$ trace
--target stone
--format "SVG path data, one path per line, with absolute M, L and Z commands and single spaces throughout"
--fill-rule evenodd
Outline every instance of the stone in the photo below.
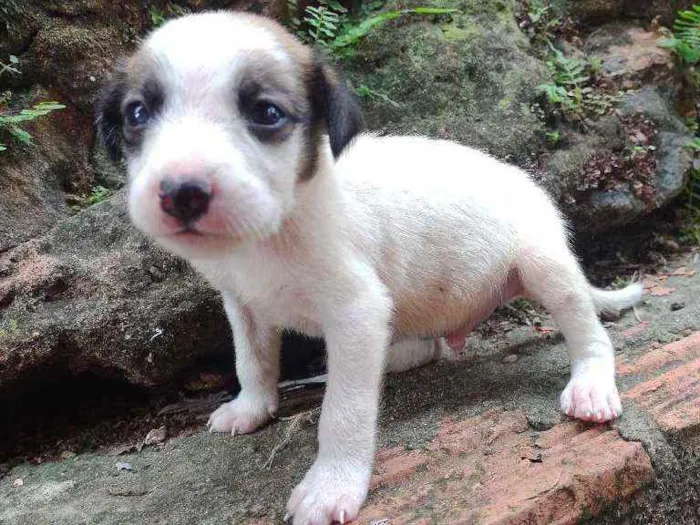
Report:
M 120 54 L 124 52 L 124 44 L 118 26 L 103 26 L 81 25 L 73 21 L 64 21 L 57 19 L 41 30 L 33 40 L 25 59 L 33 68 L 27 70 L 26 74 L 31 75 L 36 82 L 62 94 L 61 100 L 72 104 L 86 115 L 91 116 L 94 97 L 103 80 Z
M 617 23 L 612 23 L 599 27 L 585 40 L 584 47 L 589 56 L 598 58 L 601 62 L 601 73 L 603 78 L 611 82 L 625 83 L 627 87 L 638 87 L 651 84 L 669 84 L 674 74 L 674 58 L 671 51 L 658 46 L 658 40 L 662 37 L 661 33 L 646 30 L 640 27 Z
M 688 8 L 694 4 L 693 0 L 560 0 L 555 3 L 567 11 L 581 23 L 593 25 L 597 23 L 609 21 L 616 18 L 636 18 L 648 22 L 657 17 L 664 25 L 670 25 L 676 17 L 677 11 Z
M 55 375 L 61 370 L 75 373 L 90 370 L 125 378 L 133 383 L 146 386 L 165 384 L 196 359 L 218 353 L 231 353 L 230 331 L 217 294 L 180 260 L 153 247 L 129 222 L 122 193 L 61 222 L 46 235 L 0 254 L 7 275 L 0 280 L 0 389 L 6 389 L 16 382 L 29 382 L 39 370 L 50 368 Z M 152 277 L 153 266 L 162 273 L 157 280 Z
M 85 119 L 72 105 L 66 107 L 22 126 L 32 135 L 33 145 L 25 146 L 13 141 L 7 141 L 8 150 L 0 154 L 0 169 L 3 173 L 0 183 L 3 198 L 0 202 L 0 251 L 4 251 L 30 239 L 44 234 L 59 220 L 68 216 L 72 212 L 66 201 L 67 195 L 83 195 L 89 193 L 95 178 L 88 145 L 94 138 L 91 119 Z M 41 88 L 36 88 L 24 99 L 28 107 L 43 100 L 52 100 L 60 97 Z
M 672 202 L 683 190 L 692 158 L 688 145 L 692 139 L 692 133 L 683 123 L 670 105 L 661 88 L 652 85 L 623 95 L 618 102 L 617 112 L 604 117 L 588 126 L 587 133 L 569 130 L 567 143 L 543 159 L 542 182 L 558 202 L 579 231 L 597 233 L 628 224 Z M 646 144 L 638 144 L 642 135 Z
M 164 386 L 199 358 L 230 353 L 230 335 L 215 293 L 180 262 L 154 248 L 130 227 L 119 197 L 76 215 L 67 202 L 89 193 L 96 183 L 117 191 L 124 183 L 124 172 L 107 161 L 96 143 L 92 122 L 92 99 L 116 58 L 128 50 L 153 25 L 146 5 L 132 0 L 117 3 L 98 0 L 5 0 L 0 12 L 9 35 L 0 42 L 0 54 L 17 54 L 23 74 L 9 82 L 19 102 L 56 99 L 69 107 L 28 125 L 37 145 L 1 155 L 3 201 L 0 212 L 0 389 L 22 382 L 28 384 L 44 370 L 105 372 L 143 386 Z M 422 133 L 470 144 L 523 167 L 531 167 L 545 144 L 544 123 L 533 111 L 538 85 L 549 80 L 549 72 L 517 25 L 513 2 L 450 1 L 443 7 L 456 7 L 461 13 L 447 16 L 405 16 L 369 34 L 341 65 L 360 94 L 370 128 L 400 133 Z M 683 146 L 688 134 L 660 89 L 643 96 L 632 94 L 623 101 L 623 107 L 639 105 L 628 117 L 641 113 L 655 123 L 658 133 L 637 127 L 627 136 L 622 117 L 610 116 L 590 125 L 591 133 L 567 136 L 566 145 L 547 160 L 543 183 L 564 206 L 579 229 L 600 229 L 628 223 L 671 200 L 683 185 L 688 152 Z M 602 187 L 599 180 L 583 180 L 594 152 L 641 144 L 655 147 L 652 192 L 637 179 L 616 181 L 613 187 Z M 189 0 L 187 9 L 240 7 L 280 18 L 287 2 L 258 0 L 227 2 L 220 0 Z M 629 8 L 629 2 L 597 2 L 581 2 L 608 14 Z M 644 42 L 646 52 L 651 53 L 650 36 L 639 31 L 628 38 Z M 657 60 L 633 59 L 625 64 L 643 63 L 657 69 Z M 408 7 L 406 2 L 391 0 L 384 9 Z
M 685 306 L 686 305 L 682 302 L 675 302 L 670 305 L 670 309 L 673 311 L 675 311 L 682 310 Z
M 582 23 L 593 23 L 605 20 L 610 20 L 616 18 L 621 14 L 625 0 L 571 0 L 564 2 L 570 14 Z
M 0 60 L 12 53 L 18 57 L 21 74 L 1 79 L 12 91 L 9 109 L 16 112 L 39 101 L 56 100 L 67 107 L 23 125 L 32 134 L 34 145 L 25 147 L 8 140 L 8 150 L 0 154 L 2 201 L 0 205 L 0 268 L 0 392 L 20 383 L 29 384 L 44 370 L 78 373 L 88 370 L 115 376 L 146 387 L 166 384 L 195 359 L 218 352 L 230 353 L 230 335 L 216 294 L 179 261 L 153 247 L 128 224 L 122 198 L 78 214 L 72 205 L 81 203 L 97 185 L 116 191 L 126 182 L 122 167 L 108 161 L 94 134 L 93 103 L 97 92 L 114 65 L 153 24 L 147 5 L 134 1 L 74 0 L 66 3 L 49 0 L 4 0 L 0 9 L 0 27 L 7 32 L 0 41 Z M 281 17 L 286 2 L 252 0 L 240 6 Z M 210 8 L 230 8 L 233 2 L 192 0 L 187 8 L 194 11 Z
M 459 2 L 452 0 L 440 5 L 460 9 L 460 13 L 436 19 L 408 15 L 371 33 L 363 39 L 355 53 L 342 62 L 343 70 L 348 73 L 356 90 L 360 93 L 368 128 L 393 133 L 418 133 L 460 142 L 523 165 L 532 162 L 533 153 L 543 144 L 543 124 L 530 109 L 538 95 L 536 87 L 549 79 L 549 73 L 545 65 L 530 54 L 530 43 L 518 27 L 511 2 Z M 395 0 L 387 3 L 386 9 L 402 8 L 404 4 Z

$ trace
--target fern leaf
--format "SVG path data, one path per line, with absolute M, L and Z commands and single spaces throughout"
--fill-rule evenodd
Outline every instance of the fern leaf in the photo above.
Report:
M 457 9 L 425 7 L 417 7 L 417 8 L 389 11 L 384 12 L 366 19 L 356 26 L 349 26 L 333 41 L 332 46 L 336 50 L 350 46 L 355 44 L 372 31 L 382 26 L 388 22 L 402 16 L 411 14 L 422 15 L 438 15 L 453 14 L 459 12 Z
M 17 126 L 7 126 L 7 131 L 20 142 L 27 144 L 31 144 L 32 140 L 32 136 L 27 132 Z

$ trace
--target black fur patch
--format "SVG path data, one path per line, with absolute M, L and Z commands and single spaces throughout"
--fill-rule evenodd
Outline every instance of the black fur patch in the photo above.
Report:
M 121 65 L 115 71 L 112 77 L 103 88 L 98 97 L 96 104 L 95 111 L 96 125 L 99 137 L 106 148 L 111 158 L 116 161 L 121 157 L 122 149 L 122 133 L 123 119 L 121 111 L 122 102 L 126 94 L 128 87 L 125 74 Z
M 120 159 L 125 149 L 130 150 L 136 149 L 141 142 L 143 130 L 133 131 L 125 128 L 124 121 L 123 108 L 127 97 L 132 101 L 142 101 L 148 109 L 154 119 L 164 103 L 165 95 L 160 83 L 152 79 L 144 79 L 140 85 L 134 86 L 125 73 L 124 65 L 120 63 L 100 94 L 96 104 L 96 123 L 99 135 L 111 158 L 116 161 Z
M 314 115 L 313 122 L 318 123 L 322 122 L 326 127 L 329 137 L 331 149 L 334 157 L 338 158 L 344 149 L 363 128 L 363 120 L 361 111 L 345 80 L 339 73 L 323 62 L 321 58 L 317 56 L 316 66 L 310 80 L 310 93 Z

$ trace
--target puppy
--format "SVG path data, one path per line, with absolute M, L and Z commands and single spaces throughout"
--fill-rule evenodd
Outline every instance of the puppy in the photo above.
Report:
M 401 370 L 433 359 L 441 346 L 434 339 L 444 335 L 450 347 L 460 347 L 468 331 L 504 301 L 522 294 L 541 302 L 553 316 L 565 336 L 571 360 L 571 379 L 561 395 L 561 409 L 571 417 L 600 422 L 616 418 L 622 410 L 615 382 L 613 347 L 596 311 L 629 307 L 641 298 L 639 284 L 611 293 L 590 287 L 568 245 L 566 228 L 554 203 L 523 171 L 459 144 L 416 137 L 378 137 L 360 134 L 361 116 L 343 81 L 311 51 L 274 22 L 253 15 L 218 12 L 189 16 L 166 23 L 146 39 L 135 54 L 117 67 L 99 102 L 97 124 L 111 155 L 124 158 L 129 176 L 129 211 L 134 223 L 159 245 L 186 259 L 220 291 L 233 332 L 240 395 L 211 414 L 210 430 L 234 434 L 252 432 L 271 418 L 277 408 L 281 329 L 290 329 L 326 339 L 329 377 L 318 430 L 319 450 L 314 464 L 291 494 L 287 509 L 295 524 L 344 523 L 356 517 L 366 496 L 372 470 L 381 379 L 384 369 Z

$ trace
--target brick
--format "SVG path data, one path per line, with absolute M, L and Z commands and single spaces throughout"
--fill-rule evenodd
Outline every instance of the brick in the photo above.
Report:
M 631 339 L 636 337 L 644 333 L 648 329 L 649 321 L 644 321 L 637 324 L 627 329 L 620 332 L 620 336 L 624 339 Z
M 650 350 L 633 362 L 620 361 L 618 368 L 620 375 L 639 377 L 640 381 L 622 394 L 623 399 L 632 400 L 644 409 L 651 415 L 662 430 L 680 434 L 684 436 L 692 436 L 700 432 L 700 332 L 678 341 Z
M 375 471 L 375 475 L 372 477 L 371 484 L 372 489 L 383 486 L 395 485 L 409 478 L 421 467 L 426 464 L 429 459 L 426 455 L 418 451 L 407 451 L 401 446 L 381 451 L 377 454 Z
M 481 416 L 460 421 L 444 420 L 438 433 L 424 451 L 405 451 L 399 447 L 381 451 L 377 457 L 377 474 L 373 491 L 357 522 L 363 524 L 389 519 L 392 525 L 421 523 L 488 524 L 574 524 L 585 513 L 595 514 L 608 502 L 628 497 L 647 483 L 654 475 L 649 458 L 640 443 L 624 441 L 616 431 L 604 426 L 592 426 L 572 421 L 559 424 L 545 432 L 534 432 L 528 425 L 524 413 L 517 411 L 490 411 Z M 378 481 L 389 472 L 400 472 L 398 477 L 389 474 L 386 484 Z

